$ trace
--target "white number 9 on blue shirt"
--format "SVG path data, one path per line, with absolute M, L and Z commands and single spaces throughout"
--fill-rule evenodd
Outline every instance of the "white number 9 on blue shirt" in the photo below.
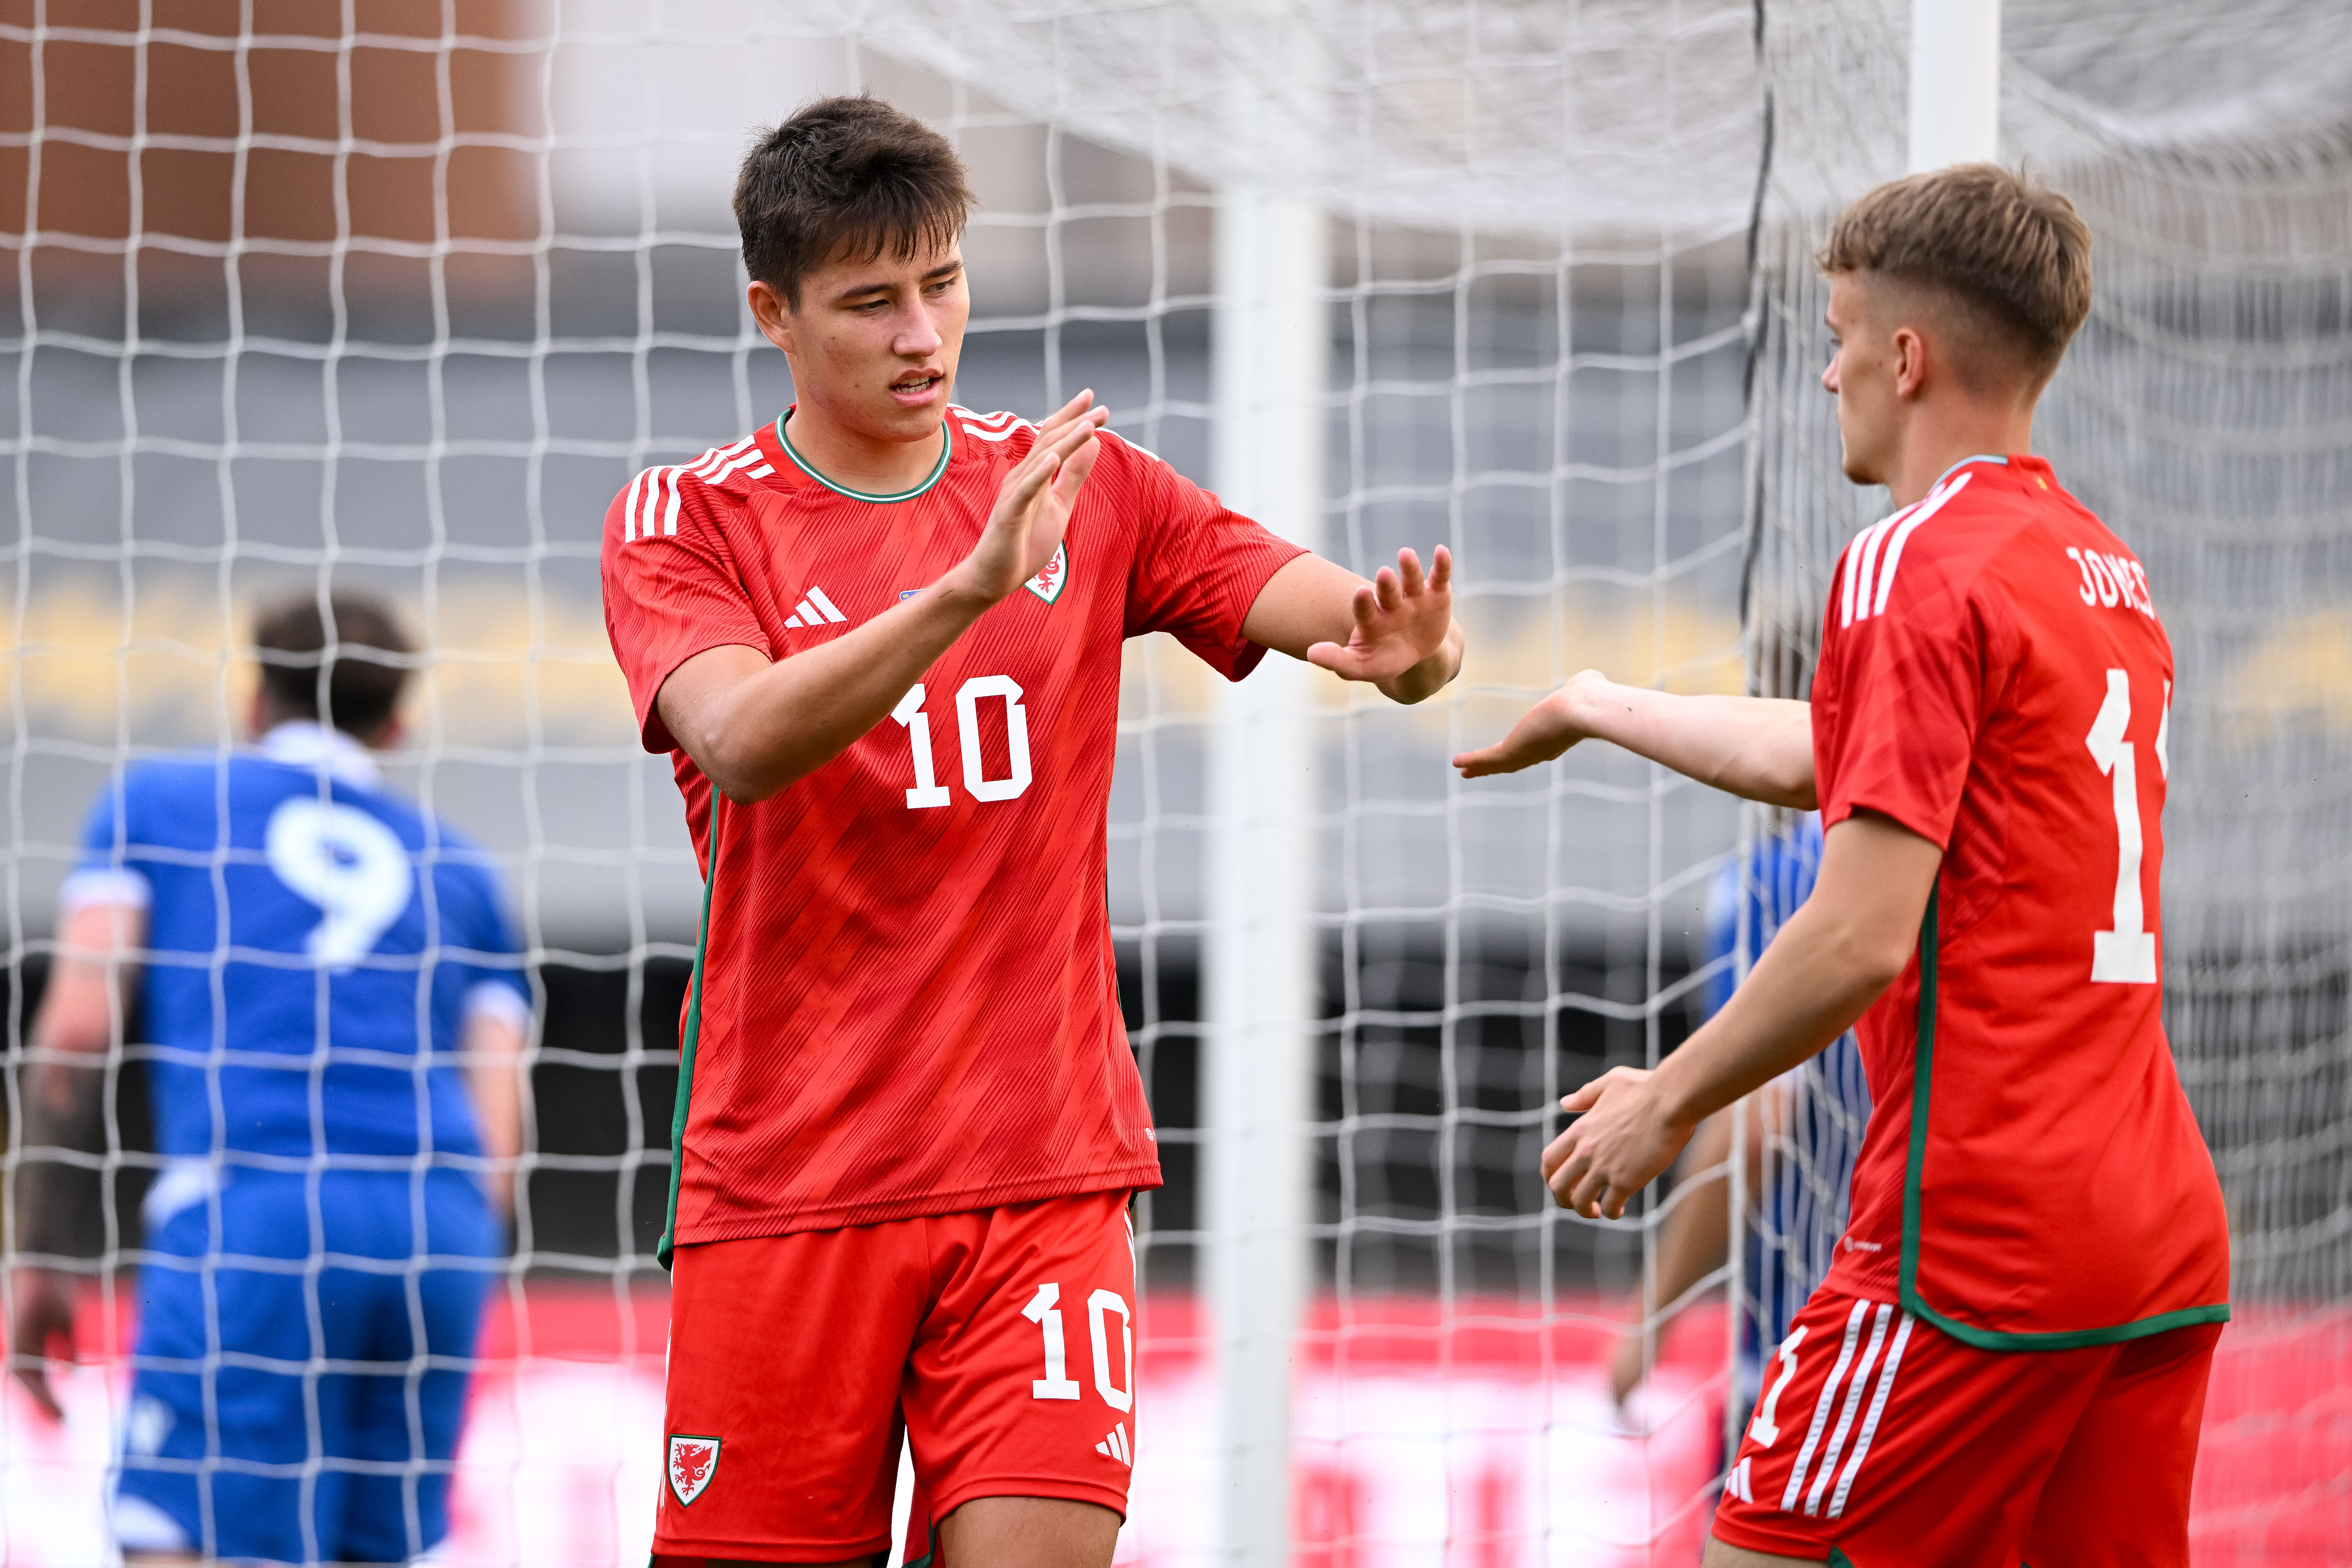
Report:
M 377 818 L 353 806 L 308 796 L 289 798 L 273 811 L 267 828 L 266 849 L 271 869 L 292 891 L 324 910 L 324 919 L 309 935 L 307 948 L 313 959 L 333 967 L 350 967 L 372 951 L 383 933 L 404 910 L 414 894 L 415 876 L 406 850 L 395 834 Z

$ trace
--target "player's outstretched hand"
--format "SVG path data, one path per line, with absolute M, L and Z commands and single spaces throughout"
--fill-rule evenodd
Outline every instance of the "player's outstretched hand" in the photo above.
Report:
M 1436 546 L 1426 575 L 1416 554 L 1411 549 L 1400 550 L 1396 568 L 1381 567 L 1371 583 L 1357 587 L 1351 605 L 1353 623 L 1348 643 L 1318 642 L 1307 648 L 1308 660 L 1351 681 L 1381 682 L 1403 674 L 1444 648 L 1452 627 L 1451 559 L 1446 547 Z
M 52 1269 L 28 1267 L 16 1269 L 12 1281 L 13 1310 L 9 1329 L 10 1357 L 16 1377 L 37 1406 L 52 1419 L 62 1419 L 63 1412 L 48 1384 L 46 1361 L 53 1341 L 63 1339 L 68 1358 L 72 1355 L 74 1309 L 71 1278 Z
M 1675 1126 L 1661 1110 L 1651 1071 L 1619 1066 L 1562 1100 L 1562 1109 L 1580 1117 L 1542 1152 L 1541 1168 L 1549 1187 L 1560 1205 L 1589 1218 L 1621 1218 L 1630 1199 L 1663 1173 L 1689 1139 L 1694 1128 Z
M 1570 678 L 1562 687 L 1533 706 L 1500 742 L 1455 755 L 1452 762 L 1465 779 L 1514 772 L 1555 759 L 1594 732 L 1580 719 L 1580 703 L 1591 687 L 1606 682 L 1599 671 L 1587 669 Z
M 1093 406 L 1092 391 L 1084 391 L 1042 423 L 1029 455 L 1004 479 L 981 538 L 960 569 L 965 588 L 992 604 L 1007 596 L 1045 567 L 1061 544 L 1073 505 L 1101 449 L 1096 434 L 1108 419 L 1108 410 Z

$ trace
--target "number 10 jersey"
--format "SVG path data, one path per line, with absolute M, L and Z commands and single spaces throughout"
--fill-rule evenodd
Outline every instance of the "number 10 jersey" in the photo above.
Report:
M 1218 503 L 1145 451 L 1108 433 L 1054 561 L 961 636 L 885 719 L 833 761 L 762 803 L 719 798 L 654 708 L 664 680 L 695 653 L 738 643 L 783 660 L 844 634 L 940 578 L 974 546 L 1003 479 L 1031 449 L 1036 431 L 1017 417 L 950 408 L 940 465 L 922 484 L 893 496 L 849 492 L 801 462 L 782 420 L 690 464 L 643 472 L 612 503 L 602 546 L 606 623 L 648 751 L 670 751 L 706 880 L 708 909 L 686 1015 L 668 1247 L 877 1223 L 1160 1184 L 1155 1135 L 1120 1015 L 1107 907 L 1106 838 L 1124 638 L 1166 630 L 1228 678 L 1241 679 L 1263 655 L 1241 632 L 1258 591 L 1299 550 Z
M 1920 500 L 1857 536 L 1834 572 L 1811 703 L 1817 782 L 1825 827 L 1867 808 L 1945 847 L 1917 956 L 1856 1027 L 1874 1105 L 1854 1175 L 1853 1216 L 1826 1287 L 1900 1305 L 1979 1349 L 2065 1349 L 2227 1319 L 2228 1237 L 2216 1172 L 2178 1078 L 2161 1022 L 2159 886 L 2173 668 L 2170 648 L 2137 558 L 2034 458 L 2017 454 L 1958 464 Z

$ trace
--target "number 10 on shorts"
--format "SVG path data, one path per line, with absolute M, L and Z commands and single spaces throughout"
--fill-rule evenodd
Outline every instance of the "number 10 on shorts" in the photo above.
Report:
M 1129 1307 L 1117 1292 L 1097 1289 L 1087 1300 L 1087 1321 L 1095 1389 L 1107 1405 L 1122 1413 L 1131 1410 L 1133 1384 L 1133 1335 Z M 1042 1333 L 1045 1376 L 1033 1381 L 1033 1399 L 1078 1401 L 1082 1385 L 1067 1375 L 1066 1339 L 1057 1283 L 1040 1284 L 1022 1315 L 1039 1325 Z M 1107 1313 L 1118 1314 L 1123 1373 L 1118 1384 L 1111 1379 Z

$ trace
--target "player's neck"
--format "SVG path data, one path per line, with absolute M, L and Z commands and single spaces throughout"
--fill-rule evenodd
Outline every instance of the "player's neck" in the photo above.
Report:
M 1895 508 L 1908 507 L 1925 498 L 1938 480 L 1956 465 L 1978 456 L 2003 456 L 2032 451 L 2033 406 L 2002 407 L 1969 403 L 1935 410 L 1922 409 L 1915 416 L 1887 483 Z
M 919 487 L 938 468 L 945 433 L 943 421 L 920 440 L 908 441 L 877 437 L 852 428 L 827 416 L 822 406 L 803 402 L 793 406 L 781 430 L 794 455 L 836 487 L 870 495 L 890 496 Z

